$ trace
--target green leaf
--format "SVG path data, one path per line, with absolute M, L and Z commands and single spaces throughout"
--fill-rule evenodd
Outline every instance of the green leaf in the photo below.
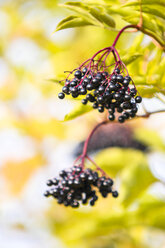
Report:
M 128 65 L 136 60 L 142 56 L 142 54 L 138 53 L 132 53 L 127 55 L 126 55 L 123 57 L 122 58 L 123 63 L 126 65 Z
M 115 27 L 115 22 L 113 18 L 103 10 L 105 9 L 99 6 L 98 7 L 90 5 L 91 4 L 86 4 L 79 2 L 65 2 L 67 3 L 60 5 L 67 8 L 77 13 L 80 18 L 85 21 L 88 22 L 93 25 L 97 26 L 104 27 L 104 23 L 105 24 L 110 27 Z
M 90 8 L 92 7 L 88 8 L 91 10 L 89 11 L 92 16 L 96 18 L 99 22 L 107 24 L 109 27 L 113 27 L 114 29 L 115 25 L 115 22 L 113 18 L 109 15 L 105 13 L 101 13 L 103 12 L 99 9 L 97 8 Z
M 141 152 L 133 149 L 129 149 L 111 148 L 107 148 L 109 149 L 105 149 L 97 154 L 95 158 L 96 161 L 98 165 L 106 171 L 109 175 L 114 177 L 115 176 L 119 173 L 127 166 L 129 167 L 140 163 L 140 162 L 144 160 L 144 154 Z
M 125 167 L 125 168 L 121 176 L 122 185 L 122 189 L 121 196 L 123 205 L 126 207 L 135 201 L 151 184 L 157 180 L 152 174 L 148 166 L 146 159 L 143 159 L 143 161 L 141 161 L 135 165 L 133 166 Z
M 114 20 L 110 15 L 106 14 L 100 14 L 100 17 L 103 22 L 110 27 L 111 27 L 115 28 L 116 24 L 115 26 L 115 21 Z
M 65 82 L 59 79 L 48 79 L 48 81 L 55 83 L 59 85 L 65 86 L 63 85 L 66 83 L 63 83 Z
M 155 0 L 157 1 L 153 0 L 145 0 L 141 1 L 141 4 L 140 2 L 139 4 L 139 0 L 138 1 L 134 1 L 124 4 L 124 6 L 140 6 L 140 4 L 143 6 L 144 5 L 154 5 L 165 6 L 165 1 L 163 0 Z
M 80 116 L 92 110 L 93 110 L 92 106 L 80 104 L 78 104 L 70 113 L 65 116 L 64 121 L 69 121 L 75 119 L 75 118 Z
M 165 145 L 162 139 L 156 131 L 150 130 L 146 128 L 136 128 L 134 134 L 136 138 L 137 139 L 138 139 L 149 146 L 152 149 L 161 151 L 165 151 Z
M 97 20 L 90 12 L 90 8 L 89 6 L 84 4 L 80 2 L 67 2 L 64 4 L 60 4 L 60 6 L 67 8 L 75 12 L 82 18 L 96 26 L 100 25 L 100 21 Z
M 158 25 L 158 20 L 156 18 L 152 18 L 146 14 L 143 14 L 143 26 L 141 30 L 144 33 L 152 37 L 155 37 L 159 43 L 163 46 L 164 46 L 165 42 L 164 38 L 164 34 L 162 32 L 162 27 L 158 26 L 161 24 L 159 23 Z M 136 13 L 138 14 L 125 16 L 124 15 L 123 19 L 128 22 L 132 24 L 136 24 L 140 21 L 139 20 L 140 13 Z
M 73 15 L 70 16 L 65 18 L 59 23 L 58 24 L 56 28 L 56 32 L 57 31 L 64 29 L 78 27 L 90 25 L 94 25 L 91 22 L 87 21 L 80 17 Z

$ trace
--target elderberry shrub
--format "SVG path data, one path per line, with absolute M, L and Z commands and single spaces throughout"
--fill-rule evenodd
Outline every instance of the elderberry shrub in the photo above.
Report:
M 93 207 L 98 199 L 97 192 L 99 191 L 102 196 L 107 197 L 110 193 L 114 198 L 118 197 L 118 192 L 112 190 L 113 183 L 113 179 L 103 176 L 99 176 L 98 172 L 88 168 L 84 169 L 79 166 L 74 166 L 68 170 L 62 170 L 59 174 L 59 178 L 51 179 L 47 181 L 47 186 L 52 187 L 43 194 L 47 197 L 51 196 L 56 199 L 59 204 L 63 204 L 65 206 L 70 206 L 73 208 L 79 208 L 80 204 L 84 204 L 89 203 Z
M 87 103 L 91 103 L 94 109 L 98 109 L 98 112 L 103 113 L 107 109 L 109 113 L 108 117 L 110 121 L 114 121 L 116 117 L 115 114 L 119 113 L 118 117 L 118 122 L 123 123 L 130 118 L 134 118 L 138 110 L 138 103 L 141 103 L 142 99 L 141 96 L 139 96 L 130 76 L 126 75 L 125 77 L 121 71 L 120 73 L 120 68 L 115 68 L 111 74 L 104 70 L 100 71 L 94 70 L 90 70 L 86 67 L 81 68 L 75 71 L 73 79 L 68 80 L 67 78 L 65 81 L 65 85 L 62 89 L 58 96 L 60 99 L 64 99 L 65 95 L 70 95 L 74 98 L 76 98 L 80 95 L 86 95 L 86 97 L 82 100 L 82 104 L 86 105 Z

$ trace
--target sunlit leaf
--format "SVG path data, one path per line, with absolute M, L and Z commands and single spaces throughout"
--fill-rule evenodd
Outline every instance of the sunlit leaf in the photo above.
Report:
M 134 200 L 138 198 L 138 196 L 144 192 L 148 186 L 155 181 L 156 181 L 156 179 L 152 174 L 148 166 L 147 161 L 143 160 L 136 164 L 136 165 L 128 167 L 128 166 L 125 168 L 121 176 L 122 184 L 122 202 L 124 206 L 127 206 L 133 202 L 134 202 Z
M 90 25 L 94 25 L 91 22 L 87 21 L 80 17 L 76 16 L 72 16 L 74 15 L 67 17 L 64 19 L 59 23 L 58 24 L 56 28 L 56 32 L 57 31 L 64 29 L 78 27 Z
M 125 65 L 128 65 L 136 60 L 142 56 L 142 54 L 138 53 L 130 53 L 132 54 L 128 54 L 122 57 L 122 61 L 123 61 Z
M 64 121 L 67 121 L 75 119 L 75 118 L 80 116 L 92 110 L 93 109 L 92 106 L 86 105 L 85 106 L 82 104 L 78 104 L 70 113 L 65 116 Z

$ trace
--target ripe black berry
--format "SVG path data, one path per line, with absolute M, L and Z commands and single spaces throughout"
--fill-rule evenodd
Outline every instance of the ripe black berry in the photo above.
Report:
M 74 74 L 75 77 L 79 79 L 80 79 L 82 74 L 80 70 L 77 70 Z
M 135 100 L 137 104 L 138 103 L 141 103 L 142 102 L 142 98 L 140 96 L 136 96 Z
M 109 120 L 112 121 L 115 119 L 115 115 L 113 114 L 112 114 L 108 116 Z
M 89 204 L 90 206 L 94 206 L 96 201 L 98 200 L 98 196 L 97 193 L 100 192 L 100 193 L 103 197 L 107 197 L 110 193 L 114 197 L 118 197 L 118 192 L 112 190 L 113 183 L 113 179 L 103 176 L 99 176 L 99 174 L 95 171 L 88 168 L 86 169 L 81 168 L 83 167 L 78 166 L 74 166 L 69 170 L 62 170 L 59 175 L 59 179 L 48 180 L 47 184 L 48 186 L 52 186 L 52 182 L 56 180 L 58 183 L 56 187 L 51 188 L 44 193 L 44 196 L 47 197 L 51 196 L 56 199 L 58 204 L 62 204 L 67 207 L 67 206 L 71 206 L 73 208 L 78 208 L 82 202 L 82 204 L 90 203 Z
M 104 107 L 103 106 L 99 106 L 98 109 L 98 110 L 100 113 L 104 112 Z
M 99 113 L 100 112 L 104 112 L 104 109 L 108 109 L 109 113 L 109 120 L 112 121 L 114 120 L 116 113 L 122 113 L 121 118 L 117 119 L 121 123 L 128 119 L 136 116 L 138 104 L 143 100 L 138 94 L 135 86 L 125 67 L 120 60 L 116 62 L 116 56 L 118 57 L 114 49 L 109 48 L 105 48 L 107 54 L 105 57 L 102 52 L 103 50 L 95 54 L 98 58 L 94 56 L 90 59 L 85 62 L 76 69 L 69 73 L 66 80 L 65 79 L 65 84 L 58 96 L 61 100 L 67 95 L 71 95 L 74 99 L 82 95 L 86 95 L 86 99 L 81 100 L 83 105 L 87 104 L 93 105 L 93 109 L 97 109 Z M 106 61 L 107 55 L 113 50 L 114 60 L 115 63 L 111 65 L 108 65 L 108 60 Z M 88 94 L 90 90 L 91 94 Z M 125 72 L 127 74 L 125 77 Z M 109 106 L 113 105 L 113 107 Z
M 88 99 L 82 99 L 81 103 L 82 101 L 82 104 L 86 105 L 88 101 L 86 100 Z
M 58 94 L 58 98 L 60 99 L 64 99 L 65 95 L 62 91 L 61 93 Z
M 119 122 L 122 123 L 126 120 L 125 119 L 124 116 L 119 116 L 118 119 Z

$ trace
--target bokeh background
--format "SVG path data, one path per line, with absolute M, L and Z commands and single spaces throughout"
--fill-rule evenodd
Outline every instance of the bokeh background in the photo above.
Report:
M 65 115 L 69 113 L 78 102 L 70 99 L 60 101 L 57 96 L 61 86 L 51 79 L 62 78 L 64 70 L 72 70 L 98 50 L 111 44 L 117 32 L 102 28 L 90 26 L 74 29 L 72 28 L 54 32 L 59 21 L 68 16 L 69 11 L 57 4 L 65 1 L 45 0 L 0 0 L 0 7 L 0 248 L 63 248 L 67 247 L 78 248 L 129 248 L 142 247 L 165 248 L 165 113 L 155 114 L 146 119 L 138 118 L 128 123 L 123 130 L 118 129 L 114 133 L 115 124 L 109 127 L 113 137 L 113 148 L 110 140 L 107 148 L 92 155 L 100 166 L 116 180 L 116 186 L 121 196 L 117 199 L 100 199 L 95 207 L 84 206 L 77 210 L 70 209 L 56 204 L 53 200 L 44 198 L 43 193 L 46 188 L 45 182 L 49 178 L 56 176 L 61 169 L 72 166 L 74 155 L 79 144 L 87 135 L 95 124 L 102 120 L 103 116 L 93 111 L 68 122 L 63 121 Z M 133 44 L 137 45 L 142 56 L 128 66 L 131 76 L 146 73 L 147 63 L 151 62 L 150 66 L 157 65 L 159 61 L 153 55 L 161 53 L 148 36 L 134 33 L 126 33 L 120 39 L 118 46 L 121 53 L 130 49 L 133 54 L 137 48 Z M 147 110 L 151 111 L 165 108 L 165 100 L 164 95 L 155 91 L 151 96 L 147 91 L 143 102 Z M 132 135 L 130 139 L 136 139 L 147 147 L 147 151 L 131 145 L 127 149 L 127 133 Z M 119 19 L 119 25 L 123 26 L 125 22 Z M 121 149 L 120 144 L 124 142 L 126 147 Z M 164 58 L 162 52 L 158 59 Z M 121 132 L 127 132 L 124 136 L 124 140 Z M 156 80 L 149 75 L 149 80 Z M 145 111 L 140 107 L 139 112 Z

